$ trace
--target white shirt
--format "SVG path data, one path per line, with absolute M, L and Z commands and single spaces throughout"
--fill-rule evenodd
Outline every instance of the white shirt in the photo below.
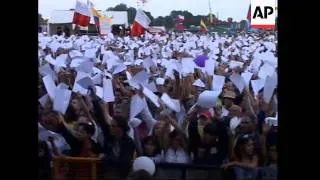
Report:
M 169 148 L 165 154 L 164 161 L 168 163 L 189 163 L 191 160 L 189 155 L 182 149 L 177 149 L 176 151 L 171 148 Z

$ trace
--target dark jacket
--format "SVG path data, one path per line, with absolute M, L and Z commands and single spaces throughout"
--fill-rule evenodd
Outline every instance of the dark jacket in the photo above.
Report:
M 135 149 L 135 147 L 133 139 L 131 138 L 126 134 L 121 138 L 123 139 L 118 140 L 110 134 L 110 129 L 109 125 L 105 122 L 102 110 L 101 109 L 98 100 L 97 99 L 93 101 L 93 105 L 96 113 L 96 119 L 100 126 L 103 132 L 104 138 L 104 144 L 103 151 L 105 155 L 104 162 L 105 166 L 109 167 L 120 168 L 124 173 L 128 173 L 130 169 L 132 162 Z M 116 156 L 113 151 L 113 147 L 117 144 L 117 140 L 120 148 L 119 156 Z
M 70 150 L 68 155 L 73 156 L 75 157 L 80 155 L 83 145 L 83 143 L 74 137 L 67 129 L 63 124 L 60 124 L 58 130 L 59 133 L 64 137 L 66 141 L 70 146 L 71 150 Z M 95 154 L 99 154 L 102 153 L 102 149 L 100 145 L 91 139 L 90 139 L 92 147 L 91 151 Z
M 218 142 L 213 146 L 207 146 L 203 144 L 200 136 L 198 132 L 198 126 L 197 119 L 194 117 L 190 122 L 188 129 L 189 133 L 189 146 L 191 153 L 193 153 L 195 158 L 194 159 L 194 163 L 198 164 L 215 165 L 221 165 L 223 161 L 227 156 L 228 152 L 228 134 L 224 124 L 220 121 L 215 121 L 212 123 L 217 123 L 218 128 L 217 129 Z M 198 154 L 200 148 L 205 150 L 204 157 L 198 158 Z

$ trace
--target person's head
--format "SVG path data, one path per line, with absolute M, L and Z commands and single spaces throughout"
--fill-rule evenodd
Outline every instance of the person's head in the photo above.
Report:
M 196 95 L 200 95 L 205 89 L 206 88 L 202 87 L 195 86 Z
M 153 134 L 155 137 L 159 137 L 163 136 L 164 132 L 165 134 L 166 125 L 167 125 L 165 121 L 160 121 L 162 120 L 158 121 L 156 121 L 158 122 L 154 125 Z
M 267 136 L 267 147 L 268 157 L 269 163 L 276 163 L 277 161 L 277 136 L 278 136 L 277 132 L 270 130 L 270 131 Z
M 38 29 L 38 33 L 42 33 L 42 27 L 39 26 Z
M 59 119 L 58 121 L 57 114 L 54 112 L 50 111 L 46 111 L 42 113 L 41 118 L 41 122 L 45 125 L 47 126 L 45 127 L 49 127 L 54 129 L 59 123 Z
M 110 129 L 111 135 L 119 138 L 123 137 L 129 130 L 129 128 L 127 120 L 121 116 L 114 116 L 111 122 Z
M 95 127 L 94 127 L 93 123 L 89 122 L 80 122 L 82 123 L 78 123 L 76 127 L 75 128 L 75 129 L 79 134 L 80 137 L 86 139 L 90 138 L 94 135 L 95 131 Z
M 214 117 L 219 118 L 223 117 L 222 116 L 222 112 L 223 114 L 222 110 L 222 106 L 220 105 L 216 105 L 214 108 L 214 115 L 215 113 Z
M 230 108 L 230 116 L 233 117 L 240 117 L 241 116 L 242 108 L 240 106 L 236 105 L 232 105 Z
M 79 115 L 77 122 L 80 123 L 89 123 L 90 121 L 88 117 L 86 116 L 81 115 L 80 117 Z
M 62 31 L 61 27 L 57 27 L 57 31 L 56 31 L 58 36 L 62 35 Z
M 236 94 L 232 91 L 225 91 L 223 94 L 223 103 L 227 108 L 231 108 L 231 107 L 233 104 L 236 97 Z
M 199 125 L 204 127 L 205 126 L 211 122 L 212 118 L 212 116 L 210 112 L 208 111 L 203 111 L 199 113 L 198 117 Z
M 160 146 L 157 139 L 153 136 L 148 136 L 142 141 L 143 151 L 143 155 L 146 156 L 153 156 L 158 153 L 160 153 Z
M 187 144 L 186 140 L 182 134 L 175 130 L 173 131 L 169 134 L 170 142 L 170 147 L 174 149 L 183 148 L 184 150 L 187 146 L 185 145 Z
M 244 116 L 246 117 L 241 118 L 240 127 L 240 131 L 244 133 L 250 133 L 254 131 L 255 129 L 255 122 L 254 120 L 249 118 L 250 117 Z
M 82 108 L 81 107 L 81 103 L 78 98 L 74 95 L 72 95 L 72 99 L 70 104 L 72 109 L 76 112 L 79 112 Z
M 272 146 L 268 146 L 268 152 L 267 150 L 268 154 L 268 157 L 269 163 L 277 163 L 277 146 L 275 145 L 270 145 Z
M 44 141 L 38 141 L 38 157 L 43 157 L 49 154 L 49 149 L 47 143 Z
M 255 152 L 254 151 L 254 138 L 251 136 L 247 134 L 240 136 L 236 141 L 235 149 L 234 151 L 237 158 L 238 159 L 240 160 L 247 157 L 248 158 L 252 158 Z
M 225 83 L 224 88 L 228 91 L 234 91 L 235 89 L 233 83 L 230 81 Z
M 143 170 L 138 170 L 131 173 L 129 175 L 127 179 L 128 180 L 152 180 L 154 179 L 147 171 L 142 169 Z
M 218 129 L 217 122 L 213 122 L 208 124 L 204 127 L 204 130 L 203 143 L 208 146 L 211 146 L 218 142 L 219 138 L 218 137 Z
M 63 32 L 64 32 L 66 37 L 70 37 L 71 33 L 70 30 L 68 26 L 65 26 L 63 30 Z

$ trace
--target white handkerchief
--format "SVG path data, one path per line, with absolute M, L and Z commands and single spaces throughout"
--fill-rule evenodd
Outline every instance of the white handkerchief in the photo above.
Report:
M 216 61 L 212 60 L 209 60 L 205 61 L 205 68 L 204 66 L 205 72 L 207 72 L 208 75 L 213 76 L 214 74 L 215 67 Z
M 134 80 L 136 82 L 142 83 L 146 83 L 148 80 L 150 76 L 149 75 L 146 71 L 142 70 L 144 71 L 141 71 L 134 76 L 133 75 L 132 80 Z
M 64 83 L 60 83 L 57 87 L 57 88 L 64 89 L 68 89 L 70 87 L 68 85 Z
M 200 107 L 207 108 L 211 108 L 215 106 L 217 101 L 217 97 L 220 95 L 221 91 L 205 91 L 203 92 L 199 95 L 197 103 Z
M 223 117 L 228 116 L 229 112 L 226 108 L 222 107 L 222 115 Z
M 56 58 L 55 66 L 59 67 L 63 67 L 66 68 L 67 66 L 66 67 L 66 62 L 68 55 L 66 54 L 62 54 L 57 57 Z
M 123 63 L 121 63 L 117 65 L 113 71 L 112 74 L 113 75 L 117 74 L 128 69 L 127 68 Z
M 80 64 L 76 69 L 78 71 L 79 71 L 90 74 L 92 73 L 94 65 L 94 63 L 88 60 L 84 61 L 81 63 Z
M 111 79 L 108 79 L 104 78 L 103 81 L 103 100 L 106 102 L 114 102 L 115 99 L 113 89 L 112 83 Z
M 111 72 L 110 74 L 105 68 L 104 72 L 105 73 L 103 74 L 111 79 L 113 79 Z
M 80 64 L 84 62 L 85 61 L 87 60 L 83 58 L 76 58 L 72 60 L 70 66 L 72 68 L 76 68 L 80 66 Z
M 157 78 L 156 80 L 156 84 L 159 85 L 163 85 L 165 81 L 165 79 L 163 78 Z
M 139 126 L 142 122 L 143 121 L 137 118 L 133 118 L 129 120 L 131 121 L 128 122 L 128 126 L 131 128 L 135 128 Z
M 50 75 L 55 82 L 57 80 L 57 76 L 56 74 L 51 68 L 49 64 L 46 64 L 42 66 L 39 68 L 39 73 L 43 76 Z
M 93 87 L 94 84 L 91 78 L 87 76 L 77 81 L 77 83 L 85 89 L 88 89 L 89 87 Z
M 93 48 L 94 49 L 86 49 L 84 55 L 86 57 L 92 59 L 96 58 L 96 55 L 97 49 Z
M 103 72 L 101 70 L 95 67 L 93 67 L 93 74 L 101 74 Z
M 249 84 L 251 79 L 253 75 L 254 74 L 249 72 L 245 72 L 240 75 L 243 77 L 243 78 L 247 87 L 249 87 Z
M 83 55 L 80 51 L 74 50 L 73 50 L 69 52 L 69 55 L 72 59 L 76 57 L 82 57 Z
M 53 42 L 49 45 L 49 46 L 52 51 L 52 52 L 56 53 L 58 49 L 61 45 L 59 42 L 55 41 Z
M 180 110 L 180 106 L 176 106 L 178 105 L 165 93 L 161 96 L 161 99 L 166 106 L 172 110 L 176 112 L 179 112 Z
M 138 95 L 133 95 L 135 96 L 132 96 L 130 104 L 130 119 L 134 118 L 136 116 L 145 108 L 145 104 L 142 98 Z
M 71 91 L 69 90 L 62 89 L 56 88 L 55 90 L 55 94 L 53 108 L 54 110 L 63 114 L 65 114 L 66 111 L 70 101 L 71 95 Z
M 151 58 L 146 58 L 143 62 L 143 66 L 147 69 L 149 69 L 151 67 L 155 65 Z
M 213 75 L 212 88 L 212 90 L 217 91 L 221 91 L 225 83 L 225 77 L 223 76 L 217 75 Z
M 240 92 L 241 93 L 242 93 L 245 87 L 245 81 L 242 76 L 241 76 L 237 74 L 234 74 L 230 76 L 230 79 L 235 86 L 237 87 Z
M 38 99 L 40 100 L 38 100 L 42 107 L 45 107 L 46 104 L 49 99 L 49 97 L 47 93 L 46 95 L 45 95 L 40 98 Z
M 231 69 L 236 69 L 234 68 L 238 67 L 242 68 L 244 63 L 232 60 L 231 62 L 230 60 L 229 67 Z
M 143 85 L 144 86 L 151 90 L 153 92 L 158 92 L 157 88 L 154 82 L 150 82 L 152 83 L 142 83 Z
M 51 55 L 47 55 L 45 58 L 46 61 L 55 66 L 56 62 L 56 60 L 52 58 L 52 56 Z
M 256 80 L 252 80 L 251 83 L 252 88 L 255 96 L 257 96 L 259 91 L 264 87 L 265 81 L 264 79 L 260 79 Z
M 99 85 L 102 84 L 102 75 L 100 74 L 96 74 L 96 75 L 92 77 L 92 80 L 95 85 Z
M 274 75 L 270 77 L 268 76 L 267 76 L 264 87 L 263 93 L 264 101 L 267 103 L 269 103 L 273 94 L 275 87 L 276 89 L 277 84 L 277 80 L 275 75 Z
M 78 92 L 82 95 L 86 95 L 88 94 L 88 90 L 84 88 L 76 82 L 85 77 L 87 77 L 89 76 L 89 74 L 79 71 L 78 70 L 77 75 L 75 79 L 75 82 L 73 88 L 73 90 L 72 91 L 76 93 Z
M 42 78 L 42 79 L 44 83 L 46 90 L 52 100 L 54 97 L 54 95 L 56 87 L 55 83 L 50 75 L 48 75 Z
M 158 101 L 159 99 L 159 97 L 153 93 L 153 92 L 148 89 L 149 88 L 144 87 L 143 90 L 144 95 L 150 99 L 152 103 L 153 102 L 154 103 L 156 107 L 160 107 L 160 105 Z
M 272 76 L 274 74 L 275 70 L 275 68 L 270 65 L 266 63 L 260 68 L 258 75 L 259 78 L 262 79 L 266 79 L 267 76 Z
M 193 84 L 193 86 L 201 87 L 205 87 L 205 84 L 200 80 L 202 79 L 197 79 Z
M 96 91 L 96 95 L 101 99 L 103 99 L 103 88 L 99 86 L 95 86 Z

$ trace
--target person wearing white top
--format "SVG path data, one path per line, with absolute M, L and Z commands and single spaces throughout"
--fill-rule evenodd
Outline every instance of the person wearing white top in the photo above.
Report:
M 170 133 L 170 143 L 169 147 L 165 153 L 164 158 L 164 162 L 169 163 L 190 163 L 191 161 L 191 159 L 188 153 L 187 152 L 187 144 L 186 139 L 183 135 L 178 133 L 178 131 L 175 131 L 174 129 L 174 131 Z

